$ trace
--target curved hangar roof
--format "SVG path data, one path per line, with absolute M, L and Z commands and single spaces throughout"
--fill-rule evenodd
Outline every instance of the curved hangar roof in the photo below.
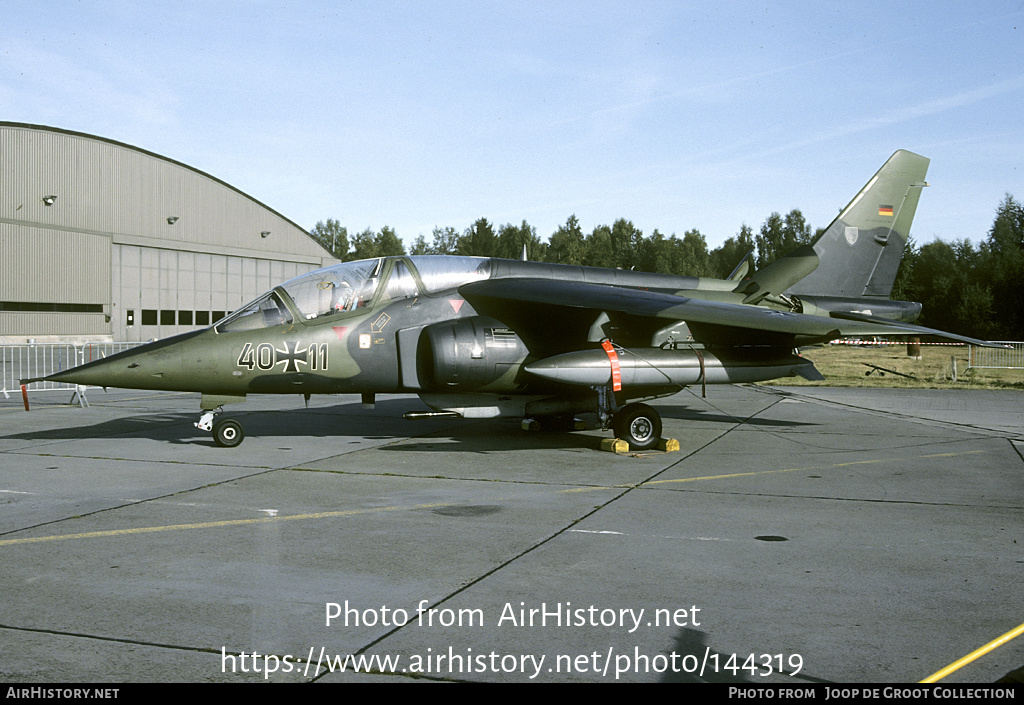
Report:
M 303 229 L 272 209 L 213 176 L 166 157 L 105 138 L 38 125 L 0 121 L 0 305 L 0 340 L 42 337 L 99 337 L 131 341 L 178 333 L 231 310 L 278 282 L 337 261 Z
M 133 244 L 302 262 L 320 267 L 335 260 L 305 230 L 272 209 L 217 178 L 169 158 L 133 146 L 100 137 L 50 127 L 0 121 L 0 181 L 5 184 L 0 194 L 0 221 L 112 236 L 115 244 Z

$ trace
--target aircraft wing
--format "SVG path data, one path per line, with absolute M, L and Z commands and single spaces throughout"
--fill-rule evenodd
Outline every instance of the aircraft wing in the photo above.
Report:
M 663 327 L 667 320 L 685 322 L 698 342 L 728 345 L 792 345 L 797 338 L 801 342 L 822 342 L 841 337 L 880 336 L 932 336 L 977 345 L 992 346 L 987 342 L 915 325 L 855 314 L 845 314 L 827 317 L 772 310 L 762 307 L 704 300 L 645 290 L 582 282 L 524 278 L 483 280 L 463 285 L 459 290 L 478 312 L 498 319 L 513 327 L 532 350 L 536 345 L 547 352 L 574 349 L 584 340 L 595 320 L 602 313 L 611 316 L 620 328 L 634 327 L 634 332 L 642 334 Z
M 969 337 L 903 322 L 892 321 L 881 317 L 863 314 L 839 311 L 829 312 L 832 318 L 847 321 L 886 326 L 909 330 L 905 333 L 888 333 L 888 335 L 916 335 L 939 337 L 948 340 L 983 347 L 1008 348 L 1012 346 L 976 339 Z M 844 337 L 850 337 L 858 333 L 844 333 Z M 886 333 L 870 333 L 870 335 L 887 335 Z

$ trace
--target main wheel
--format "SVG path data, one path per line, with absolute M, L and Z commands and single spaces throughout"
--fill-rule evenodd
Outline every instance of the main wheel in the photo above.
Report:
M 613 419 L 613 427 L 616 437 L 628 442 L 632 450 L 646 450 L 656 446 L 661 437 L 662 425 L 659 413 L 646 404 L 634 403 L 626 406 L 617 413 Z
M 242 425 L 236 420 L 231 418 L 227 418 L 214 422 L 212 430 L 213 438 L 216 444 L 221 447 L 231 448 L 239 445 L 244 438 L 244 431 Z

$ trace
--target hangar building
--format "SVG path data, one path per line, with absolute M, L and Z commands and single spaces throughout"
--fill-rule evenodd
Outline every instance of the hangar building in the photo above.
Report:
M 0 121 L 0 343 L 23 344 L 30 338 L 37 342 L 144 341 L 204 327 L 288 278 L 337 261 L 302 228 L 258 201 L 210 175 L 173 160 L 135 147 L 96 136 L 36 125 Z

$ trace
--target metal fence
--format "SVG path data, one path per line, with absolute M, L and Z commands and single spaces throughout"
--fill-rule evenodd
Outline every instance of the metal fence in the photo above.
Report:
M 20 394 L 20 380 L 45 376 L 105 357 L 117 352 L 139 346 L 140 342 L 121 342 L 119 343 L 89 343 L 80 345 L 62 344 L 33 344 L 0 346 L 0 372 L 2 376 L 0 391 L 5 398 L 10 398 L 11 394 Z M 31 391 L 66 390 L 75 390 L 77 385 L 42 381 L 30 383 L 27 388 Z
M 993 348 L 970 346 L 968 360 L 968 369 L 973 368 L 1024 369 L 1024 342 L 1010 341 L 994 341 L 1012 348 Z

